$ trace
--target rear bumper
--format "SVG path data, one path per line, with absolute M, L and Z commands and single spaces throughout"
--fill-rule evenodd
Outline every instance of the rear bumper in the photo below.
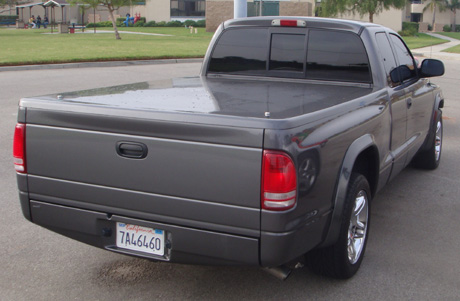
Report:
M 217 265 L 242 265 L 272 267 L 282 265 L 299 257 L 319 244 L 323 238 L 324 230 L 327 226 L 328 215 L 312 217 L 292 231 L 277 233 L 251 230 L 251 233 L 257 232 L 259 236 L 247 236 L 226 231 L 219 231 L 197 227 L 180 226 L 165 222 L 153 222 L 146 219 L 127 217 L 122 211 L 112 215 L 92 208 L 81 209 L 69 205 L 57 204 L 65 201 L 62 199 L 55 199 L 58 202 L 29 200 L 30 195 L 26 192 L 20 192 L 20 203 L 25 217 L 29 220 L 52 231 L 93 246 L 124 254 L 162 261 L 190 264 Z M 168 247 L 165 251 L 166 255 L 162 257 L 116 248 L 116 222 L 138 225 L 165 231 Z M 229 231 L 235 227 L 229 227 Z
M 250 265 L 259 265 L 259 239 L 208 231 L 152 222 L 115 215 L 109 216 L 104 213 L 41 202 L 31 200 L 30 207 L 32 222 L 68 237 L 97 247 L 120 253 L 162 261 L 193 264 L 216 264 L 233 265 L 237 264 Z M 164 230 L 170 247 L 165 250 L 166 255 L 162 257 L 116 248 L 116 222 L 120 222 Z

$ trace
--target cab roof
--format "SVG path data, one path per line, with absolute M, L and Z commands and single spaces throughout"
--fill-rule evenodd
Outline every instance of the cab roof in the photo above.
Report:
M 254 17 L 234 19 L 229 20 L 224 22 L 223 25 L 224 29 L 232 27 L 247 26 L 253 26 L 272 27 L 272 20 L 298 20 L 306 22 L 306 28 L 322 28 L 331 29 L 346 30 L 351 31 L 359 35 L 365 27 L 383 27 L 383 26 L 372 23 L 348 20 L 314 17 L 296 17 L 274 16 L 267 17 Z

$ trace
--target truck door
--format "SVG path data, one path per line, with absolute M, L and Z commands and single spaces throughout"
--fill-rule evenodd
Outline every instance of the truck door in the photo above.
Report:
M 410 72 L 402 78 L 402 85 L 405 91 L 405 100 L 407 108 L 407 126 L 406 130 L 407 152 L 407 157 L 405 165 L 407 165 L 423 143 L 430 126 L 431 115 L 433 111 L 434 104 L 433 89 L 428 80 L 418 78 L 417 71 L 417 67 L 411 54 L 402 40 L 397 35 L 389 34 L 394 47 L 396 59 L 400 63 L 397 65 L 402 67 L 401 70 L 409 70 Z
M 407 123 L 407 115 L 406 94 L 405 90 L 401 83 L 392 81 L 390 75 L 391 72 L 396 69 L 397 65 L 393 52 L 386 34 L 381 32 L 376 34 L 376 40 L 379 47 L 380 57 L 383 63 L 388 84 L 388 90 L 390 101 L 390 105 L 392 120 L 392 128 L 390 144 L 390 149 L 391 153 L 394 158 L 394 162 L 391 177 L 395 175 L 404 168 L 407 154 L 405 150 Z

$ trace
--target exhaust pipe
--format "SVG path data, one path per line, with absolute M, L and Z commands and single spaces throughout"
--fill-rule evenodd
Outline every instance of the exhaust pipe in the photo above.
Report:
M 280 267 L 264 268 L 263 269 L 263 270 L 282 281 L 286 280 L 290 274 L 292 270 L 289 268 L 285 266 L 278 266 Z

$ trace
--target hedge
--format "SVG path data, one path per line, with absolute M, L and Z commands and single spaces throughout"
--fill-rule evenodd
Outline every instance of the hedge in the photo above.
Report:
M 164 21 L 157 22 L 153 21 L 146 22 L 145 18 L 141 17 L 134 25 L 130 24 L 129 26 L 142 27 L 191 27 L 189 26 L 198 27 L 206 27 L 205 20 L 193 21 L 195 20 L 186 20 L 185 22 L 175 21 L 166 22 Z M 85 26 L 88 28 L 101 27 L 112 27 L 112 21 L 102 21 L 104 22 L 93 23 L 89 23 Z M 126 25 L 123 22 L 127 19 L 125 18 L 117 18 L 116 23 L 118 27 L 122 27 Z

